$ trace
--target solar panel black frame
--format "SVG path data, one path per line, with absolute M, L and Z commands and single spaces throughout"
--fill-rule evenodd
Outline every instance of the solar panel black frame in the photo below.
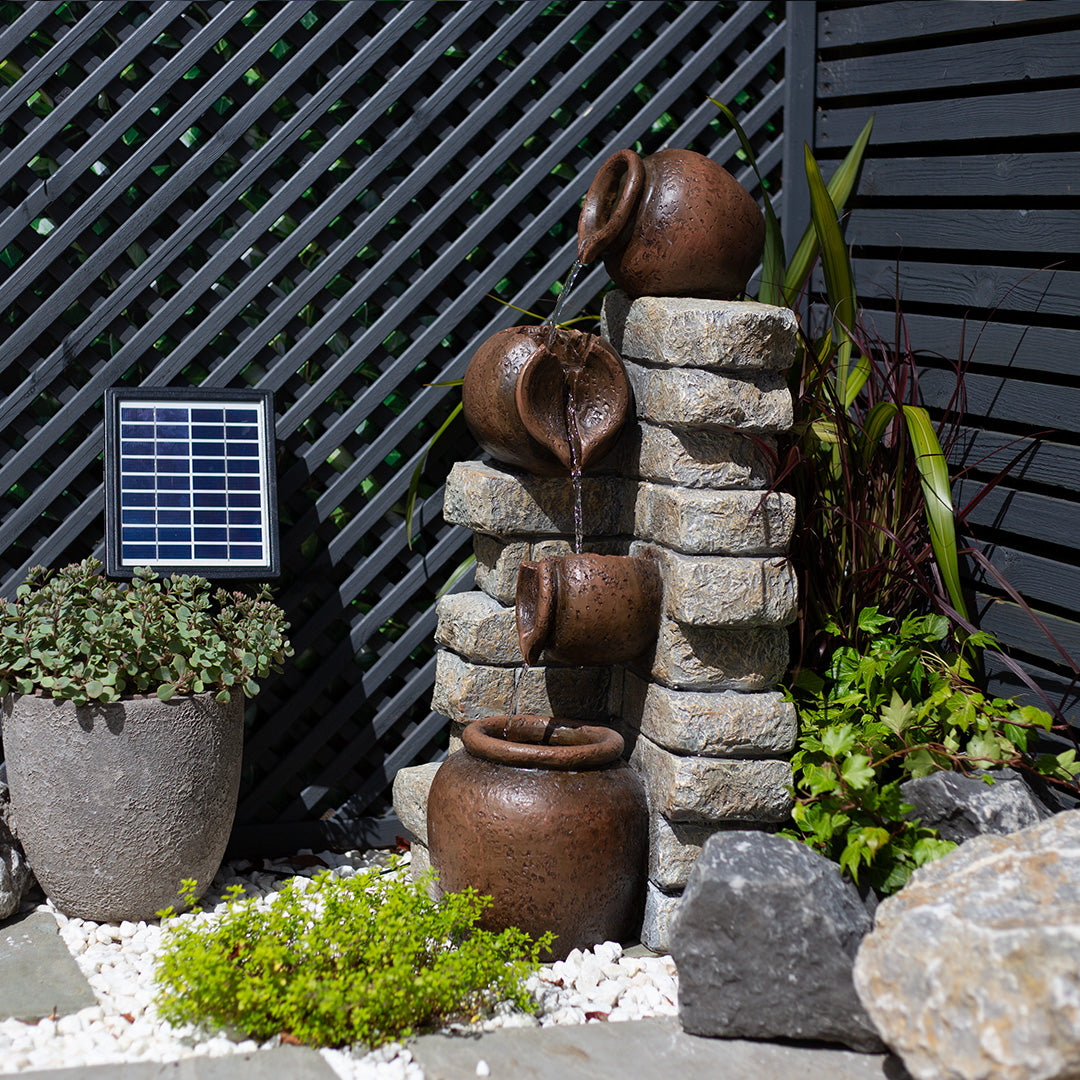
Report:
M 133 577 L 136 567 L 148 565 L 161 575 L 173 573 L 193 574 L 216 579 L 260 580 L 280 576 L 280 565 L 273 393 L 268 390 L 234 390 L 190 387 L 186 388 L 110 388 L 105 392 L 105 474 L 106 572 L 109 577 Z M 212 409 L 233 405 L 246 408 L 255 406 L 258 414 L 258 489 L 262 511 L 260 544 L 266 557 L 254 562 L 229 558 L 197 559 L 124 558 L 122 546 L 122 513 L 133 508 L 124 505 L 121 481 L 121 408 L 132 403 L 158 409 L 181 403 L 189 410 L 202 404 Z M 228 501 L 228 487 L 226 483 L 224 509 L 230 513 L 235 509 Z M 190 526 L 194 538 L 196 508 L 192 504 Z M 192 461 L 187 475 L 194 476 L 194 465 Z M 195 443 L 194 435 L 188 434 L 188 445 Z M 154 520 L 155 531 L 164 524 Z M 160 508 L 155 500 L 155 515 Z

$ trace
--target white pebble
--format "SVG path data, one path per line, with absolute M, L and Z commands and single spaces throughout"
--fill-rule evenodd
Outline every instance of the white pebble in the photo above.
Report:
M 491 1070 L 486 1060 L 481 1059 L 477 1063 L 475 1072 L 478 1077 L 486 1077 L 490 1076 Z

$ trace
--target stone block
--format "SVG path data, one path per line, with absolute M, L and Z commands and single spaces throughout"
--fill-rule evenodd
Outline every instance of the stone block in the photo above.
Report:
M 418 840 L 413 840 L 410 845 L 410 851 L 411 857 L 409 869 L 409 876 L 413 881 L 417 881 L 426 875 L 431 869 L 430 855 L 428 845 Z M 428 894 L 432 900 L 438 901 L 443 896 L 443 891 L 439 885 L 437 878 L 433 878 L 428 889 Z
M 626 474 L 633 477 L 691 488 L 734 489 L 761 489 L 770 485 L 774 473 L 776 446 L 775 438 L 765 434 L 751 435 L 716 429 L 674 429 L 643 422 L 629 424 L 617 446 L 615 457 Z
M 511 606 L 515 604 L 518 572 L 521 562 L 526 559 L 536 560 L 543 557 L 563 555 L 573 552 L 572 538 L 559 539 L 555 538 L 535 541 L 525 538 L 504 539 L 477 532 L 474 537 L 474 553 L 476 557 L 476 583 L 478 588 L 503 605 Z M 627 554 L 630 541 L 623 539 L 583 541 L 582 550 L 602 554 Z
M 601 335 L 610 341 L 621 356 L 671 367 L 695 367 L 722 370 L 786 370 L 796 359 L 799 325 L 791 309 L 747 301 L 721 301 L 704 299 L 643 297 L 633 301 L 619 289 L 607 293 L 602 310 Z
M 782 375 L 770 373 L 742 376 L 729 376 L 694 368 L 675 370 L 648 368 L 624 360 L 624 365 L 634 393 L 636 415 L 640 420 L 668 427 L 695 429 L 708 428 L 732 429 L 749 433 L 777 433 L 789 430 L 793 422 L 793 408 L 791 394 Z
M 792 783 L 791 767 L 787 761 L 754 759 L 737 760 L 675 755 L 639 735 L 633 748 L 631 760 L 644 780 L 651 811 L 662 813 L 669 821 L 702 824 L 731 822 L 776 823 L 787 819 L 793 804 L 789 789 Z
M 573 489 L 569 477 L 538 477 L 522 472 L 504 471 L 490 464 L 473 461 L 455 463 L 446 482 L 443 515 L 447 522 L 465 526 L 475 531 L 502 537 L 527 535 L 565 537 L 575 534 Z M 582 485 L 582 519 L 590 536 L 608 536 L 631 532 L 634 500 L 634 482 L 618 476 L 585 476 Z
M 454 721 L 465 722 L 483 716 L 510 714 L 513 710 L 517 682 L 517 712 L 543 716 L 606 722 L 613 715 L 617 715 L 621 706 L 621 677 L 614 679 L 610 668 L 548 667 L 516 668 L 475 664 L 442 648 L 437 654 L 436 673 L 432 709 Z
M 658 888 L 668 893 L 685 888 L 691 869 L 707 839 L 721 827 L 715 824 L 672 823 L 659 812 L 653 811 L 650 816 L 648 879 Z
M 515 609 L 503 605 L 480 590 L 442 596 L 437 604 L 437 625 L 435 635 L 436 642 L 457 654 L 475 662 L 492 665 L 521 665 L 523 661 L 518 642 Z
M 793 748 L 797 734 L 797 716 L 794 706 L 777 691 L 758 693 L 680 691 L 644 680 L 628 671 L 624 681 L 622 719 L 630 728 L 639 731 L 656 744 L 675 753 L 715 757 L 774 757 L 785 754 Z
M 782 555 L 787 551 L 795 524 L 795 504 L 792 496 L 783 492 L 723 491 L 680 488 L 640 481 L 637 491 L 632 532 L 639 539 L 652 541 L 670 549 L 688 554 L 721 555 Z
M 772 690 L 787 668 L 789 653 L 788 634 L 783 628 L 757 627 L 742 629 L 719 629 L 683 625 L 665 617 L 661 619 L 655 650 L 646 663 L 653 678 L 669 688 L 683 690 L 713 691 L 736 690 L 747 694 Z
M 393 807 L 404 827 L 418 840 L 426 842 L 427 832 L 427 800 L 430 787 L 441 762 L 432 762 L 399 770 L 394 779 L 392 790 Z
M 681 892 L 669 893 L 661 890 L 650 881 L 647 883 L 641 942 L 656 953 L 670 953 L 671 925 L 679 906 L 682 896 Z
M 656 559 L 662 571 L 665 615 L 683 624 L 718 627 L 780 626 L 790 624 L 796 617 L 798 586 L 794 568 L 786 558 L 777 556 L 767 558 L 689 555 L 669 551 L 659 546 L 636 542 L 631 547 L 631 554 L 646 554 Z

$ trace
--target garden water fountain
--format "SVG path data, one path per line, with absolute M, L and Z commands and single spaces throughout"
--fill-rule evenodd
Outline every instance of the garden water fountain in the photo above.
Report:
M 491 917 L 532 931 L 557 930 L 557 954 L 607 938 L 635 938 L 666 952 L 670 919 L 702 843 L 718 829 L 771 826 L 788 815 L 795 711 L 774 688 L 787 665 L 787 625 L 795 614 L 795 577 L 785 555 L 795 519 L 791 497 L 768 490 L 775 436 L 791 426 L 791 399 L 782 375 L 795 356 L 796 322 L 790 310 L 729 299 L 741 292 L 761 253 L 762 217 L 747 193 L 720 167 L 686 151 L 665 151 L 644 160 L 622 150 L 603 165 L 586 198 L 579 228 L 581 262 L 602 256 L 618 288 L 605 299 L 600 337 L 545 326 L 504 330 L 483 344 L 470 364 L 462 391 L 466 419 L 493 461 L 457 463 L 447 481 L 443 516 L 475 531 L 476 590 L 442 598 L 436 635 L 439 650 L 433 708 L 452 719 L 448 762 L 403 770 L 395 782 L 395 808 L 414 837 L 414 867 L 433 862 L 447 888 L 469 884 L 497 894 Z M 499 767 L 531 790 L 541 772 L 530 761 L 543 748 L 559 759 L 547 800 L 498 791 L 489 778 L 454 779 L 492 749 Z M 597 775 L 617 774 L 626 790 L 603 811 L 584 809 L 558 785 L 586 777 L 591 761 Z M 483 830 L 510 812 L 520 814 L 518 838 Z M 603 819 L 605 836 L 588 828 Z

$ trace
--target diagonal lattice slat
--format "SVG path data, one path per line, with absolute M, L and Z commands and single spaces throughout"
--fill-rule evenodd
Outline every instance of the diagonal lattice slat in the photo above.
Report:
M 455 389 L 431 385 L 460 376 L 473 349 L 489 334 L 524 317 L 493 298 L 546 315 L 574 257 L 577 208 L 589 180 L 609 153 L 625 144 L 645 153 L 673 144 L 698 149 L 754 183 L 710 95 L 738 107 L 779 206 L 784 130 L 785 7 L 763 3 L 470 0 L 466 5 L 427 2 L 73 2 L 0 5 L 0 310 L 6 347 L 0 351 L 0 582 L 9 595 L 31 565 L 63 563 L 102 549 L 102 395 L 109 386 L 259 386 L 276 393 L 283 565 L 279 596 L 292 620 L 297 657 L 249 706 L 240 822 L 308 821 L 340 807 L 339 819 L 379 812 L 396 769 L 440 753 L 445 722 L 430 711 L 435 596 L 470 550 L 468 536 L 441 522 L 441 481 L 451 461 L 477 452 L 463 426 L 451 427 L 427 464 L 410 549 L 402 509 L 410 478 L 457 399 Z M 607 276 L 596 267 L 577 284 L 570 314 L 597 309 Z

